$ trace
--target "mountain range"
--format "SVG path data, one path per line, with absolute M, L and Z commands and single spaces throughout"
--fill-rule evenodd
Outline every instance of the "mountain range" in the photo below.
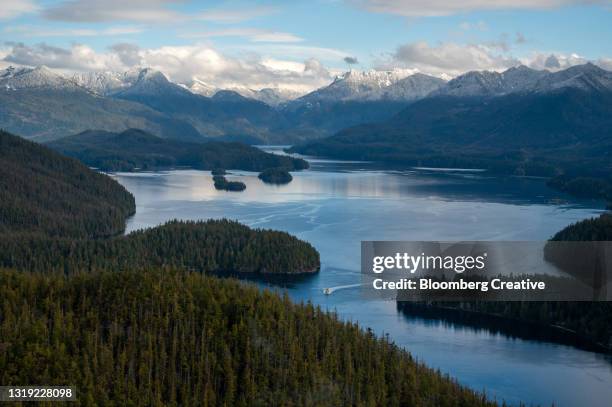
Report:
M 407 70 L 348 72 L 339 76 L 329 85 L 302 96 L 290 91 L 275 89 L 254 90 L 246 88 L 218 89 L 196 79 L 187 84 L 173 83 L 162 73 L 149 68 L 135 69 L 124 72 L 92 72 L 64 75 L 43 66 L 34 68 L 10 68 L 0 71 L 0 127 L 39 141 L 47 141 L 92 129 L 118 132 L 131 128 L 139 128 L 160 137 L 185 141 L 205 141 L 211 139 L 252 143 L 296 143 L 329 136 L 346 128 L 367 123 L 384 122 L 421 101 L 444 98 L 475 99 L 494 98 L 516 94 L 545 94 L 561 89 L 577 89 L 587 92 L 612 90 L 611 73 L 591 64 L 587 64 L 556 72 L 540 71 L 521 66 L 501 72 L 479 71 L 468 72 L 449 81 Z
M 292 151 L 313 155 L 362 160 L 375 160 L 410 166 L 417 165 L 474 168 L 483 168 L 505 173 L 550 176 L 562 174 L 609 176 L 612 172 L 612 73 L 590 63 L 553 73 L 533 70 L 525 67 L 514 68 L 502 73 L 482 72 L 471 72 L 456 78 L 426 97 L 411 104 L 389 119 L 377 123 L 360 125 L 345 129 L 332 136 L 295 147 Z

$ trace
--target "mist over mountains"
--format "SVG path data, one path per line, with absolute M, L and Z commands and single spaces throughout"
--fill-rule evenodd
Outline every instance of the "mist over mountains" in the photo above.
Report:
M 280 89 L 217 89 L 201 81 L 195 80 L 188 84 L 173 83 L 162 73 L 149 68 L 137 69 L 124 72 L 92 72 L 64 75 L 43 66 L 32 68 L 8 68 L 0 72 L 0 127 L 36 140 L 47 141 L 92 129 L 118 132 L 131 128 L 139 128 L 160 137 L 188 141 L 203 141 L 213 139 L 228 141 L 241 141 L 254 144 L 293 144 L 328 136 L 351 126 L 387 121 L 419 101 L 453 98 L 482 100 L 511 95 L 536 97 L 563 89 L 573 89 L 585 92 L 610 92 L 612 88 L 612 74 L 590 63 L 555 72 L 533 69 L 523 66 L 511 68 L 503 72 L 472 71 L 448 81 L 408 70 L 380 71 L 351 71 L 339 76 L 329 85 L 304 95 Z

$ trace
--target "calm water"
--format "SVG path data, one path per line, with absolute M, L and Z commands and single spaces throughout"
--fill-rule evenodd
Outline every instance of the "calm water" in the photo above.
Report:
M 320 273 L 285 285 L 288 292 L 297 301 L 308 300 L 339 313 L 345 319 L 357 321 L 381 334 L 389 334 L 392 340 L 409 350 L 416 358 L 455 377 L 462 383 L 507 401 L 560 406 L 609 406 L 612 399 L 612 362 L 609 357 L 553 343 L 518 339 L 460 325 L 408 316 L 397 312 L 394 302 L 364 301 L 355 285 L 360 282 L 360 240 L 543 240 L 570 223 L 597 214 L 600 209 L 583 203 L 561 199 L 558 193 L 546 188 L 540 179 L 494 178 L 472 171 L 443 172 L 424 169 L 412 171 L 378 171 L 369 163 L 312 160 L 310 170 L 294 174 L 293 182 L 284 186 L 263 185 L 255 173 L 235 172 L 227 178 L 243 180 L 248 189 L 242 193 L 215 191 L 209 172 L 186 170 L 150 173 L 117 174 L 116 178 L 136 196 L 137 214 L 129 221 L 128 230 L 154 226 L 171 219 L 232 218 L 251 226 L 284 230 L 312 243 L 321 252 L 322 268 Z M 329 296 L 322 294 L 323 287 L 344 287 Z

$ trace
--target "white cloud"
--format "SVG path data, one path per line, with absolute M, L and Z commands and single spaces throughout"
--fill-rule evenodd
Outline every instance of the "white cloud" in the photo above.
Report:
M 234 23 L 249 20 L 276 12 L 274 8 L 263 6 L 238 9 L 234 8 L 228 9 L 221 8 L 209 10 L 203 10 L 199 12 L 187 14 L 176 9 L 175 4 L 184 2 L 181 0 L 68 0 L 44 9 L 42 14 L 45 18 L 58 21 L 81 22 L 128 21 L 159 23 L 173 23 L 196 20 L 223 23 Z
M 3 32 L 12 33 L 17 33 L 25 37 L 71 37 L 76 36 L 80 37 L 97 36 L 104 36 L 127 35 L 136 34 L 143 31 L 143 27 L 129 26 L 117 26 L 104 29 L 91 29 L 79 28 L 67 29 L 54 29 L 28 25 L 23 25 L 19 26 L 10 26 L 5 28 Z
M 117 68 L 122 65 L 119 59 L 116 55 L 101 54 L 96 53 L 93 49 L 88 46 L 80 44 L 73 44 L 70 49 L 61 48 L 42 43 L 32 46 L 21 43 L 9 43 L 10 48 L 5 54 L 3 61 L 11 63 L 29 66 L 45 65 L 52 68 L 68 70 L 100 70 Z
M 219 23 L 236 23 L 245 21 L 268 15 L 277 12 L 275 8 L 263 6 L 259 7 L 254 7 L 242 9 L 217 9 L 209 10 L 199 13 L 195 17 L 197 20 L 208 21 Z
M 456 76 L 469 71 L 478 70 L 503 71 L 513 66 L 524 65 L 537 69 L 546 69 L 552 71 L 562 70 L 575 65 L 579 65 L 591 62 L 605 69 L 612 70 L 612 58 L 602 58 L 591 60 L 575 53 L 539 52 L 534 52 L 523 58 L 515 58 L 509 53 L 504 51 L 504 47 L 497 44 L 469 44 L 443 43 L 436 46 L 431 46 L 426 42 L 415 42 L 400 46 L 394 53 L 377 63 L 378 69 L 392 69 L 396 68 L 413 69 L 423 73 L 447 78 Z
M 268 30 L 253 28 L 230 28 L 226 29 L 205 32 L 188 34 L 182 36 L 186 38 L 203 38 L 226 37 L 244 37 L 253 42 L 301 42 L 303 39 L 293 34 L 284 32 L 279 32 Z
M 582 65 L 590 61 L 586 58 L 574 53 L 570 54 L 558 53 L 553 52 L 549 53 L 543 52 L 534 52 L 526 58 L 522 59 L 522 63 L 535 69 L 547 69 L 553 71 L 561 70 L 576 65 Z M 605 69 L 605 59 L 601 59 L 593 62 L 602 65 Z
M 160 22 L 158 23 L 182 21 L 187 17 L 168 6 L 177 2 L 172 0 L 81 0 L 70 0 L 49 7 L 43 10 L 42 14 L 45 18 L 53 20 L 73 22 L 92 22 L 115 21 Z
M 20 15 L 37 11 L 39 9 L 34 2 L 30 0 L 2 0 L 2 4 L 0 6 L 0 19 L 9 19 L 14 18 Z
M 4 51 L 4 61 L 27 66 L 46 65 L 52 68 L 68 71 L 110 70 L 119 71 L 139 67 L 151 67 L 161 71 L 174 81 L 181 83 L 188 83 L 195 78 L 214 86 L 223 88 L 244 87 L 256 89 L 271 87 L 304 92 L 323 86 L 331 81 L 333 74 L 317 60 L 312 58 L 299 62 L 260 56 L 256 54 L 250 54 L 240 58 L 229 57 L 206 45 L 180 46 L 169 46 L 147 49 L 143 49 L 131 44 L 116 44 L 106 52 L 98 53 L 86 45 L 76 44 L 68 49 L 42 44 L 31 46 L 20 43 L 9 44 L 10 49 Z
M 400 15 L 409 17 L 432 16 L 442 16 L 478 10 L 521 9 L 550 9 L 569 5 L 582 4 L 590 5 L 597 4 L 608 5 L 612 3 L 612 0 L 465 0 L 461 1 L 445 0 L 346 0 L 370 11 Z
M 391 59 L 380 63 L 384 67 L 399 67 L 417 69 L 421 72 L 437 75 L 443 74 L 455 76 L 470 70 L 502 70 L 518 64 L 518 59 L 493 51 L 498 47 L 479 44 L 469 44 L 465 45 L 454 43 L 443 43 L 436 46 L 431 46 L 426 42 L 415 42 L 400 46 L 391 57 Z
M 480 31 L 486 31 L 488 30 L 488 26 L 484 21 L 472 22 L 466 22 L 468 21 L 460 23 L 460 28 L 465 31 L 473 30 Z

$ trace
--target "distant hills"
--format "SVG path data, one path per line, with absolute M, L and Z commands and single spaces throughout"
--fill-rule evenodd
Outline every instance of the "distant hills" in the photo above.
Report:
M 504 173 L 553 176 L 562 173 L 584 174 L 604 176 L 612 172 L 612 73 L 590 64 L 586 64 L 555 73 L 536 71 L 524 67 L 512 69 L 502 73 L 472 72 L 454 79 L 427 97 L 413 103 L 389 119 L 376 124 L 361 125 L 343 130 L 331 137 L 298 146 L 293 150 L 305 154 L 352 159 L 377 160 L 403 165 L 423 165 L 485 168 Z
M 138 129 L 129 129 L 120 133 L 101 131 L 88 131 L 49 142 L 48 146 L 62 154 L 76 158 L 90 166 L 107 171 L 130 171 L 136 169 L 154 169 L 181 166 L 207 170 L 217 168 L 261 171 L 267 168 L 281 167 L 293 170 L 305 169 L 309 164 L 304 160 L 266 153 L 259 149 L 241 143 L 212 141 L 201 143 L 194 143 L 164 139 Z
M 8 68 L 0 72 L 0 127 L 40 141 L 47 141 L 92 129 L 119 132 L 131 128 L 139 128 L 162 138 L 200 142 L 208 140 L 239 141 L 255 144 L 294 144 L 328 136 L 350 127 L 371 123 L 394 122 L 396 115 L 406 115 L 405 111 L 420 111 L 426 104 L 439 103 L 444 108 L 451 98 L 481 100 L 513 95 L 540 95 L 565 89 L 605 93 L 612 89 L 610 73 L 590 63 L 556 72 L 540 71 L 521 66 L 501 72 L 472 71 L 448 81 L 407 70 L 350 72 L 339 76 L 329 85 L 302 96 L 288 90 L 272 89 L 255 90 L 244 88 L 218 89 L 196 79 L 186 85 L 171 82 L 163 73 L 147 68 L 120 72 L 91 72 L 72 75 L 62 75 L 45 67 L 29 68 Z

